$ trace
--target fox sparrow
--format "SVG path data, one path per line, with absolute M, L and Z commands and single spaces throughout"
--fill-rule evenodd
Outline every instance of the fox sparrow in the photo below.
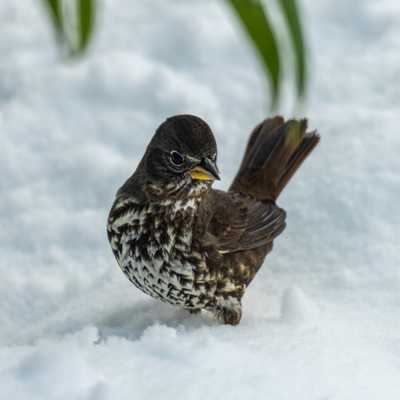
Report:
M 204 309 L 212 312 L 225 324 L 239 324 L 241 317 L 241 302 L 242 296 L 262 264 L 266 255 L 272 250 L 273 240 L 285 229 L 285 211 L 276 205 L 275 200 L 303 161 L 318 143 L 320 137 L 314 132 L 306 132 L 307 120 L 285 120 L 279 116 L 265 120 L 254 129 L 250 136 L 239 171 L 228 191 L 211 189 L 212 182 L 219 178 L 216 141 L 208 124 L 201 119 L 191 115 L 179 115 L 167 119 L 156 131 L 142 159 L 133 174 L 118 191 L 108 218 L 107 231 L 112 250 L 122 271 L 134 285 L 145 293 L 164 302 L 182 307 L 192 312 Z

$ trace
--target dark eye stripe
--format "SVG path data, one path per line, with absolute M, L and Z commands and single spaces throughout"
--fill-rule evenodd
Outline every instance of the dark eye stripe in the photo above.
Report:
M 184 162 L 184 158 L 179 152 L 175 151 L 171 151 L 170 155 L 170 159 L 173 164 L 177 166 L 181 166 Z

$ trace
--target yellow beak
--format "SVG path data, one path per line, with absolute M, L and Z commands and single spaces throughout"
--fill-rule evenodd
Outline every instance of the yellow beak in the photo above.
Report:
M 196 167 L 190 170 L 189 173 L 192 178 L 192 179 L 196 180 L 209 181 L 213 181 L 217 178 L 208 171 L 202 167 L 200 166 L 196 166 Z

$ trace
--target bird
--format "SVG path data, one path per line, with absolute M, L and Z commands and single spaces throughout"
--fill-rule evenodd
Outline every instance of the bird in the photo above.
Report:
M 212 188 L 213 182 L 220 179 L 217 163 L 217 147 L 214 135 L 209 125 L 201 118 L 193 115 L 183 114 L 167 118 L 156 130 L 134 172 L 118 190 L 107 219 L 107 235 L 113 252 L 120 268 L 126 276 L 139 290 L 158 300 L 185 309 L 194 314 L 204 310 L 210 312 L 223 324 L 238 325 L 242 316 L 242 297 L 262 265 L 267 254 L 271 252 L 274 241 L 286 227 L 286 212 L 276 204 L 278 196 L 302 163 L 319 142 L 320 138 L 316 131 L 307 132 L 307 120 L 285 119 L 280 116 L 268 118 L 258 124 L 250 134 L 238 172 L 228 190 L 224 191 Z

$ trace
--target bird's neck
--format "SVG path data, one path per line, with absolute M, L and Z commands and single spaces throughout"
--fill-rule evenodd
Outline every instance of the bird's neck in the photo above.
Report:
M 117 197 L 134 197 L 138 203 L 154 203 L 162 202 L 166 200 L 175 201 L 181 201 L 188 199 L 205 196 L 211 187 L 211 182 L 194 180 L 189 176 L 185 176 L 180 179 L 172 180 L 165 182 L 163 181 L 150 179 L 139 173 L 136 173 L 131 176 L 117 192 Z

